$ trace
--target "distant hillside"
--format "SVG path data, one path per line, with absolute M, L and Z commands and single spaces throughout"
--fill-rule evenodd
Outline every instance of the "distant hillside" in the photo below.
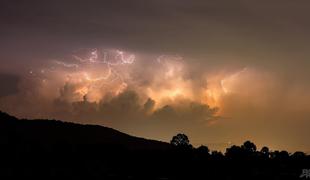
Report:
M 234 145 L 226 149 L 225 154 L 215 151 L 210 152 L 207 146 L 193 147 L 185 134 L 178 134 L 172 138 L 172 144 L 157 141 L 134 137 L 107 127 L 92 125 L 84 125 L 52 120 L 30 120 L 18 119 L 5 113 L 0 112 L 0 179 L 59 179 L 63 178 L 68 179 L 126 179 L 135 180 L 148 179 L 153 180 L 168 179 L 265 179 L 307 179 L 310 161 L 310 157 L 302 152 L 296 152 L 291 154 L 284 150 L 280 151 L 270 151 L 267 146 L 258 151 L 255 144 L 250 141 L 246 141 L 240 146 Z
M 101 126 L 95 125 L 84 125 L 66 122 L 55 120 L 34 120 L 18 119 L 5 113 L 0 112 L 0 138 L 2 141 L 2 143 L 6 142 L 10 140 L 14 140 L 14 142 L 38 142 L 41 144 L 74 144 L 87 145 L 98 144 L 121 147 L 126 149 L 137 150 L 148 150 L 146 149 L 155 150 L 164 150 L 170 148 L 170 144 L 163 142 L 153 140 L 149 140 L 132 136 L 126 134 L 113 129 Z

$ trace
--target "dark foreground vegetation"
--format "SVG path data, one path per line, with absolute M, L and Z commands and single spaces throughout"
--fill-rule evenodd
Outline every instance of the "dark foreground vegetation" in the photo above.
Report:
M 259 151 L 252 142 L 247 141 L 242 145 L 229 147 L 224 154 L 216 151 L 210 152 L 207 146 L 201 146 L 197 148 L 192 147 L 186 135 L 180 134 L 173 137 L 170 143 L 148 140 L 131 136 L 106 127 L 68 123 L 58 121 L 36 120 L 19 120 L 4 113 L 0 113 L 0 180 L 8 177 L 25 178 L 56 179 L 61 178 L 74 179 L 141 179 L 145 180 L 158 179 L 305 179 L 310 178 L 307 172 L 310 167 L 310 157 L 302 152 L 289 153 L 285 151 L 271 151 L 265 146 Z

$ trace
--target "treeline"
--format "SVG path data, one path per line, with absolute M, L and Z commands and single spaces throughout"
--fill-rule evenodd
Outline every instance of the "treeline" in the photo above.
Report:
M 267 146 L 262 147 L 261 150 L 257 150 L 256 146 L 253 142 L 249 141 L 245 141 L 241 146 L 233 145 L 231 147 L 227 148 L 225 153 L 218 151 L 210 151 L 208 147 L 203 145 L 199 146 L 198 148 L 194 148 L 190 143 L 189 138 L 184 134 L 178 134 L 173 137 L 170 143 L 179 151 L 191 151 L 198 155 L 214 157 L 219 158 L 231 159 L 240 160 L 245 159 L 254 160 L 286 160 L 290 159 L 293 160 L 301 160 L 309 158 L 310 156 L 303 152 L 299 151 L 293 152 L 295 153 L 290 153 L 284 150 L 278 151 L 280 150 L 270 151 Z
M 254 143 L 247 141 L 239 146 L 233 145 L 223 153 L 218 151 L 210 151 L 207 146 L 193 147 L 185 134 L 178 134 L 172 138 L 171 142 L 167 143 L 133 137 L 109 128 L 97 126 L 90 126 L 43 120 L 38 121 L 20 120 L 0 112 L 0 179 L 15 178 L 28 178 L 53 179 L 59 178 L 82 179 L 299 179 L 307 176 L 302 176 L 303 171 L 309 169 L 310 161 L 309 156 L 302 152 L 289 153 L 285 151 L 271 151 L 265 146 L 259 151 Z

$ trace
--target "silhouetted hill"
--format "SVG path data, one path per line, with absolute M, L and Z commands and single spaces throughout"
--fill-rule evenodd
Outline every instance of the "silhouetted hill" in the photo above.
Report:
M 196 148 L 191 145 L 188 137 L 184 134 L 178 134 L 172 138 L 170 144 L 131 136 L 110 128 L 93 125 L 84 125 L 51 120 L 30 120 L 18 119 L 5 113 L 0 112 L 0 179 L 14 178 L 19 179 L 29 178 L 52 179 L 58 179 L 62 178 L 71 179 L 179 179 L 279 179 L 295 179 L 308 178 L 308 172 L 310 168 L 310 157 L 302 152 L 289 153 L 285 151 L 272 151 L 267 147 L 258 150 L 255 144 L 250 141 L 246 141 L 241 146 L 233 145 L 223 153 L 215 151 L 210 152 L 209 147 L 203 146 Z
M 0 112 L 0 128 L 2 137 L 5 136 L 13 138 L 14 136 L 15 140 L 26 142 L 38 142 L 44 144 L 60 144 L 64 143 L 71 144 L 83 144 L 87 145 L 96 144 L 105 144 L 105 145 L 121 147 L 126 149 L 135 150 L 148 150 L 164 150 L 172 147 L 169 143 L 168 143 L 131 136 L 113 129 L 97 125 L 85 125 L 59 121 L 57 120 L 34 120 L 18 119 L 5 113 Z

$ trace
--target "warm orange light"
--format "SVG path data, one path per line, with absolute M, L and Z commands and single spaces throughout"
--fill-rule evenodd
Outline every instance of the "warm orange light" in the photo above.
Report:
M 86 95 L 88 92 L 88 88 L 87 87 L 83 87 L 78 89 L 76 91 L 74 91 L 82 96 Z

